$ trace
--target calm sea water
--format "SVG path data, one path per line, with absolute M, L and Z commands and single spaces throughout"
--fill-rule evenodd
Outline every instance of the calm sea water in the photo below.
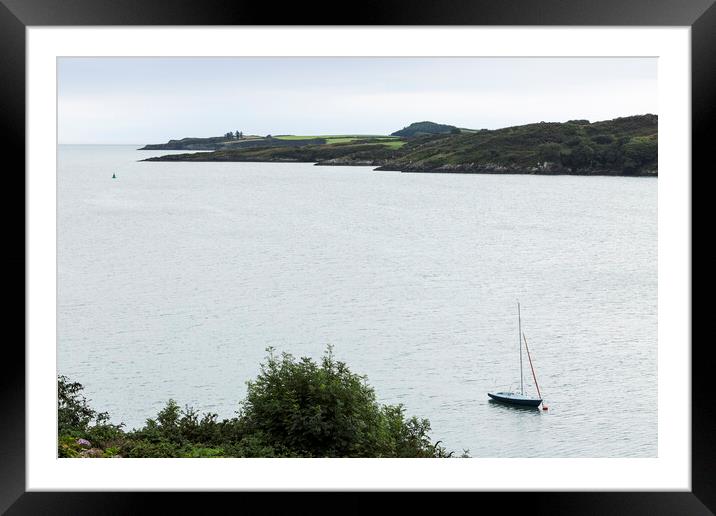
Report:
M 654 457 L 657 453 L 657 180 L 652 178 L 374 173 L 369 167 L 318 167 L 307 164 L 237 163 L 150 163 L 137 160 L 164 152 L 134 150 L 139 146 L 59 146 L 58 175 L 58 372 L 83 383 L 93 406 L 134 428 L 155 415 L 168 399 L 231 418 L 246 390 L 245 382 L 257 376 L 268 346 L 300 356 L 320 358 L 329 343 L 354 372 L 367 375 L 381 402 L 404 404 L 408 414 L 431 419 L 432 437 L 458 452 L 466 448 L 476 457 Z M 522 303 L 522 322 L 548 412 L 518 410 L 488 402 L 487 391 L 520 388 L 516 299 Z M 526 391 L 535 392 L 525 356 Z

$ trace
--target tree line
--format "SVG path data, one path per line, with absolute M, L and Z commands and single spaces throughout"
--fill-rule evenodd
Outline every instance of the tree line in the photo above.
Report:
M 236 139 L 236 140 L 243 139 L 243 132 L 237 130 L 234 132 L 230 131 L 224 134 L 224 137 L 229 140 Z

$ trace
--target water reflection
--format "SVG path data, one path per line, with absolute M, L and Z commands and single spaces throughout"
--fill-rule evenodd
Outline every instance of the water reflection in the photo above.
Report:
M 488 403 L 492 406 L 498 407 L 499 409 L 503 409 L 507 411 L 542 413 L 540 406 L 514 405 L 501 402 L 497 401 L 493 399 L 488 399 Z

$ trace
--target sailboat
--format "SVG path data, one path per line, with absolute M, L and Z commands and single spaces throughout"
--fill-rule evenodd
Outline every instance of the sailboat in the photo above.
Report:
M 500 392 L 492 393 L 488 392 L 488 396 L 493 400 L 497 402 L 525 407 L 537 407 L 542 403 L 544 411 L 548 409 L 543 403 L 529 352 L 526 339 L 521 329 L 521 318 L 520 305 L 518 300 L 518 315 L 519 337 L 520 361 L 520 392 Z M 524 342 L 538 395 L 538 397 L 529 396 L 524 393 L 523 371 L 522 350 L 522 342 Z

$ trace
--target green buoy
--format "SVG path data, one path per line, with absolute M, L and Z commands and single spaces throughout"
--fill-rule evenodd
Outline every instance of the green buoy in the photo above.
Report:
M 115 179 L 116 178 L 116 174 L 115 176 L 114 172 L 112 178 Z

